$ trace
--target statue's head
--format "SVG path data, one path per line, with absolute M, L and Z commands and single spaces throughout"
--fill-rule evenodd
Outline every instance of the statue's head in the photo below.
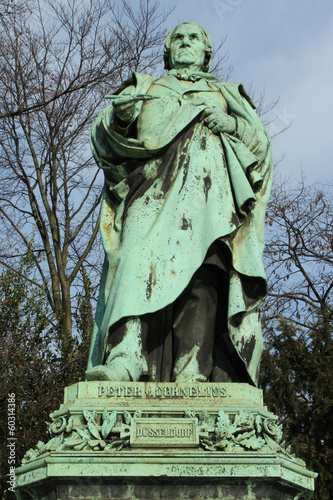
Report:
M 177 26 L 167 35 L 164 47 L 164 63 L 167 70 L 172 69 L 189 68 L 200 71 L 209 72 L 209 68 L 212 60 L 212 54 L 213 50 L 211 37 L 201 26 L 193 22 L 186 22 Z

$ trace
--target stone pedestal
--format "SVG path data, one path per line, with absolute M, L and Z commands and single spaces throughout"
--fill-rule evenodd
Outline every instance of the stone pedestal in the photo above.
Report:
M 16 497 L 22 500 L 33 498 L 43 500 L 106 499 L 142 500 L 165 499 L 283 500 L 311 499 L 316 474 L 306 469 L 303 462 L 291 455 L 281 442 L 281 430 L 276 423 L 276 417 L 267 411 L 263 404 L 261 391 L 246 384 L 208 384 L 81 382 L 65 389 L 65 400 L 60 409 L 51 415 L 53 422 L 50 426 L 51 439 L 46 443 L 38 443 L 37 448 L 27 453 L 23 464 L 17 471 Z

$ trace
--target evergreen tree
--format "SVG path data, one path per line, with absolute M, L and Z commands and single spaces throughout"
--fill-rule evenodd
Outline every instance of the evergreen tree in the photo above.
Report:
M 1 345 L 0 354 L 1 379 L 0 400 L 0 419 L 1 435 L 5 437 L 1 441 L 1 485 L 5 492 L 7 488 L 7 475 L 9 470 L 7 442 L 8 432 L 8 394 L 14 394 L 15 402 L 15 458 L 17 467 L 26 451 L 45 435 L 46 427 L 46 422 L 54 404 L 59 404 L 59 389 L 57 375 L 61 364 L 59 358 L 59 348 L 53 318 L 48 309 L 44 289 L 37 286 L 34 282 L 34 262 L 30 254 L 22 258 L 19 267 L 14 271 L 8 270 L 0 274 L 0 299 L 1 303 L 0 318 L 0 341 Z
M 333 490 L 333 386 L 331 382 L 333 369 L 333 324 L 328 324 L 325 314 L 316 321 L 311 329 L 300 331 L 290 321 L 281 318 L 276 329 L 271 328 L 266 334 L 266 348 L 262 359 L 261 370 L 261 385 L 264 389 L 265 395 L 265 402 L 273 413 L 279 416 L 284 428 L 284 436 L 287 442 L 292 445 L 297 456 L 304 459 L 308 467 L 319 474 L 317 479 L 314 500 L 331 500 Z

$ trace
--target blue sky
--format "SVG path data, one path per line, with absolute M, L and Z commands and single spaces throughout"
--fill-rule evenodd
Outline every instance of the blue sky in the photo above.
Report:
M 232 80 L 241 82 L 247 87 L 252 84 L 258 93 L 264 90 L 268 101 L 279 97 L 279 101 L 273 113 L 277 115 L 276 126 L 292 123 L 290 128 L 273 140 L 273 150 L 276 158 L 285 157 L 276 171 L 292 182 L 300 177 L 302 171 L 309 183 L 332 181 L 332 131 L 333 101 L 331 96 L 333 84 L 333 0 L 321 0 L 317 2 L 305 0 L 179 0 L 168 22 L 170 29 L 183 20 L 194 21 L 202 25 L 211 35 L 215 46 L 227 34 L 225 49 L 233 66 Z M 167 8 L 167 2 L 160 2 Z

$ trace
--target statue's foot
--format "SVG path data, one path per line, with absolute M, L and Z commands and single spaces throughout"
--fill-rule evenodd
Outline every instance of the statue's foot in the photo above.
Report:
M 127 370 L 122 366 L 118 364 L 113 366 L 109 365 L 98 365 L 94 367 L 88 369 L 85 373 L 85 377 L 87 381 L 130 381 L 131 379 L 129 374 Z

